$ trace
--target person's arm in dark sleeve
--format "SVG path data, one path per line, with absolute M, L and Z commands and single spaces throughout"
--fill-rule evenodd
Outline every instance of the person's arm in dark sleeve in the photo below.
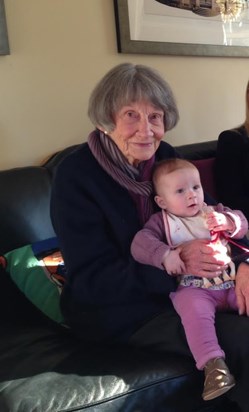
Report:
M 234 209 L 241 209 L 249 220 L 249 174 L 248 170 L 249 154 L 249 142 L 246 144 L 244 137 L 236 131 L 229 130 L 221 133 L 218 140 L 217 149 L 215 169 L 215 177 L 220 201 L 224 204 Z

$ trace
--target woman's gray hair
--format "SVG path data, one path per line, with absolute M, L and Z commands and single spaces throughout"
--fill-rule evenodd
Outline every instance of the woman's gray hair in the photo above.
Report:
M 142 65 L 136 65 L 129 63 L 124 63 L 116 66 L 109 71 L 99 82 L 94 89 L 89 100 L 88 115 L 93 124 L 97 127 L 109 132 L 114 130 L 115 126 L 115 115 L 123 106 L 131 104 L 132 102 L 147 101 L 157 108 L 160 108 L 164 113 L 164 121 L 165 131 L 171 130 L 177 123 L 179 119 L 179 114 L 175 99 L 171 89 L 167 82 L 152 68 Z

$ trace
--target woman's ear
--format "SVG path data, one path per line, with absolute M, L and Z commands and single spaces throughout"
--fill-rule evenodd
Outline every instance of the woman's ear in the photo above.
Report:
M 166 209 L 166 204 L 164 200 L 161 196 L 157 195 L 154 197 L 154 199 L 158 206 L 162 209 Z

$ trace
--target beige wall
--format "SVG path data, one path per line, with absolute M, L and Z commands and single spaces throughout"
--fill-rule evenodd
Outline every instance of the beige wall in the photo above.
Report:
M 215 139 L 221 130 L 235 126 L 244 120 L 244 89 L 249 76 L 249 59 L 233 58 L 178 57 L 117 54 L 113 0 L 5 0 L 11 56 L 0 56 L 0 168 L 36 164 L 53 152 L 67 145 L 78 143 L 85 139 L 92 128 L 86 114 L 88 97 L 97 80 L 112 66 L 127 61 L 151 65 L 160 71 L 173 87 L 179 106 L 181 118 L 178 126 L 166 136 L 170 143 L 177 144 Z

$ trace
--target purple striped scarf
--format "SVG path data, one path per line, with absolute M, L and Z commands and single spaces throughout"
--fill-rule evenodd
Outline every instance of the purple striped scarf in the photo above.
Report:
M 155 159 L 155 155 L 147 161 L 141 162 L 137 168 L 130 164 L 128 162 L 113 140 L 102 132 L 94 131 L 89 135 L 88 142 L 89 147 L 94 157 L 105 171 L 117 182 L 123 187 L 127 189 L 135 201 L 139 212 L 140 218 L 142 224 L 146 222 L 153 212 L 152 186 L 151 177 L 152 169 Z

